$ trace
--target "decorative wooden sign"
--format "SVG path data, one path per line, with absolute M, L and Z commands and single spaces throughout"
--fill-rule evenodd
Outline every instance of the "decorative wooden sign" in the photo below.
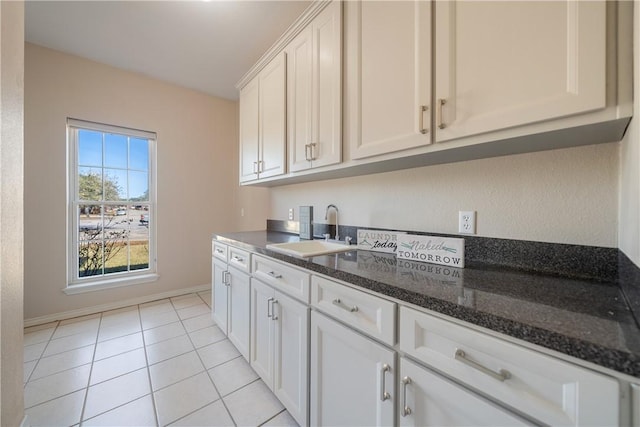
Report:
M 400 232 L 378 230 L 358 229 L 357 232 L 357 248 L 360 250 L 365 250 L 388 253 L 396 253 L 397 243 L 397 236 L 406 233 Z
M 397 236 L 397 258 L 443 265 L 461 268 L 464 268 L 464 239 L 454 238 L 447 238 L 434 236 L 401 234 Z

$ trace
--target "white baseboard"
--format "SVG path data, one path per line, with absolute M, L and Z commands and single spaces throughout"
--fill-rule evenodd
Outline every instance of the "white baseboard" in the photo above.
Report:
M 24 328 L 52 322 L 66 319 L 78 317 L 121 308 L 145 303 L 153 301 L 182 295 L 191 293 L 207 291 L 211 291 L 211 284 L 206 284 L 193 287 L 185 288 L 165 292 L 121 301 L 62 312 L 33 318 L 24 320 Z

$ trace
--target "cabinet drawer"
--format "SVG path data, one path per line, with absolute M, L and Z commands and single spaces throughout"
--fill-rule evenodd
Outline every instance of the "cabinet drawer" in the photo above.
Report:
M 227 262 L 228 247 L 226 244 L 223 244 L 214 240 L 213 242 L 212 240 L 212 252 L 213 256 L 225 262 Z
M 400 350 L 462 382 L 546 424 L 557 425 L 619 425 L 619 383 L 613 379 L 572 364 L 427 314 L 401 306 L 400 311 Z
M 228 249 L 228 261 L 229 265 L 233 266 L 240 270 L 250 273 L 250 252 L 230 246 Z
M 320 310 L 346 323 L 351 327 L 359 330 L 391 346 L 395 345 L 395 332 L 396 304 L 383 299 L 318 276 L 312 276 L 312 287 L 311 304 Z
M 303 271 L 288 266 L 263 256 L 253 255 L 251 259 L 253 276 L 281 291 L 308 304 L 309 302 L 309 274 Z

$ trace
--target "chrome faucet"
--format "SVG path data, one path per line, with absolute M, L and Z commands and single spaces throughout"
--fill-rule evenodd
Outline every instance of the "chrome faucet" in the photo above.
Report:
M 339 211 L 336 205 L 332 204 L 329 204 L 326 209 L 325 218 L 325 220 L 328 220 L 328 215 L 330 208 L 334 208 L 335 210 L 335 217 L 336 215 L 335 224 L 336 229 L 335 236 L 335 240 L 339 240 L 338 225 L 338 213 Z

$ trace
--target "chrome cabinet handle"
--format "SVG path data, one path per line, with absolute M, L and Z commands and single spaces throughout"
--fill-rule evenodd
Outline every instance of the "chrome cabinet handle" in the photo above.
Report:
M 260 160 L 256 163 L 258 163 L 258 173 L 260 173 L 264 172 L 264 170 L 263 165 L 264 161 Z
M 495 379 L 502 382 L 506 380 L 511 378 L 511 374 L 508 370 L 500 369 L 497 373 L 474 361 L 468 358 L 463 350 L 456 349 L 454 356 L 455 359 L 473 368 L 478 370 L 483 373 L 490 376 Z
M 443 109 L 443 105 L 447 103 L 445 99 L 438 99 L 437 102 L 437 125 L 439 129 L 443 129 L 447 126 L 443 123 L 443 116 L 442 118 Z
M 275 314 L 275 310 L 274 308 L 275 304 L 278 304 L 278 300 L 271 298 L 271 311 L 272 315 L 271 317 L 273 321 L 278 320 L 278 316 Z
M 230 272 L 228 271 L 224 271 L 223 274 L 223 284 L 224 282 L 225 286 L 230 286 L 231 284 L 230 277 Z
M 337 306 L 347 311 L 352 312 L 358 312 L 359 310 L 358 306 L 353 305 L 355 306 L 350 307 L 345 304 L 338 298 L 335 298 L 332 303 Z
M 424 105 L 423 105 L 419 107 L 419 129 L 420 133 L 424 134 L 428 133 L 428 129 L 424 127 L 424 115 L 427 110 L 428 110 L 428 106 Z
M 256 161 L 257 162 L 253 162 L 253 173 L 256 174 L 258 173 L 258 162 Z
M 315 153 L 315 147 L 318 145 L 315 143 L 311 143 L 310 145 L 309 143 L 310 149 L 310 156 L 309 160 L 316 160 Z
M 244 260 L 244 259 L 238 256 L 233 256 L 233 259 L 238 262 L 243 262 Z
M 310 144 L 305 144 L 305 160 L 310 161 L 311 159 L 309 154 Z
M 411 414 L 412 412 L 411 408 L 407 405 L 407 385 L 412 383 L 412 381 L 410 377 L 406 376 L 402 379 L 403 389 L 403 395 L 402 402 L 401 404 L 403 408 L 401 414 L 404 418 L 405 417 Z
M 277 279 L 281 279 L 282 277 L 282 275 L 278 273 L 273 272 L 275 271 L 271 271 L 267 273 L 267 274 L 273 278 Z
M 386 373 L 390 371 L 391 371 L 391 367 L 387 364 L 386 363 L 382 365 L 381 374 L 381 382 L 380 397 L 383 402 L 391 398 L 391 396 L 386 390 Z
M 224 251 L 222 249 L 218 249 L 217 247 L 216 252 L 217 253 L 222 254 Z
M 272 318 L 273 316 L 271 309 L 272 309 L 272 305 L 271 302 L 275 300 L 272 297 L 267 299 L 267 316 L 268 318 Z

